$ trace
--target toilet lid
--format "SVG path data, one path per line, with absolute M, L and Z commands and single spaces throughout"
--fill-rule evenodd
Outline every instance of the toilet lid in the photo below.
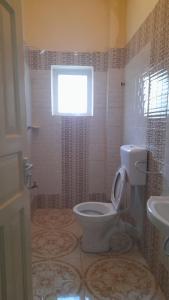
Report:
M 124 167 L 122 167 L 116 172 L 112 188 L 111 199 L 113 206 L 117 211 L 121 203 L 125 189 L 126 183 L 126 171 Z

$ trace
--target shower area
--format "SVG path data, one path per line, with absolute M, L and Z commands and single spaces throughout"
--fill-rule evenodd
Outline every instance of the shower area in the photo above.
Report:
M 120 163 L 119 148 L 122 143 L 123 95 L 124 87 L 123 85 L 124 49 L 114 49 L 107 52 L 89 52 L 81 53 L 48 51 L 26 47 L 25 52 L 26 91 L 27 113 L 27 131 L 29 147 L 29 151 L 28 155 L 33 165 L 33 173 L 31 195 L 31 202 L 32 210 L 39 208 L 71 208 L 78 203 L 86 201 L 110 201 L 111 187 L 114 175 Z M 93 74 L 93 91 L 94 95 L 93 116 L 53 116 L 51 106 L 51 67 L 56 65 L 77 66 L 92 66 L 94 71 Z
M 164 256 L 161 246 L 165 237 L 147 220 L 146 207 L 148 198 L 152 195 L 169 195 L 169 153 L 168 149 L 169 131 L 169 59 L 169 44 L 168 40 L 169 24 L 169 6 L 167 0 L 159 0 L 150 10 L 140 24 L 138 29 L 134 28 L 133 32 L 127 41 L 123 34 L 123 30 L 119 26 L 119 33 L 114 32 L 117 19 L 126 31 L 125 12 L 115 5 L 122 1 L 109 1 L 112 5 L 108 15 L 106 9 L 106 43 L 101 47 L 91 43 L 98 40 L 100 46 L 105 40 L 100 38 L 105 22 L 99 28 L 96 22 L 96 30 L 92 31 L 90 26 L 87 38 L 92 33 L 88 48 L 86 42 L 81 30 L 78 39 L 78 43 L 71 48 L 62 46 L 69 41 L 68 36 L 75 36 L 69 33 L 69 25 L 67 15 L 65 15 L 65 6 L 63 11 L 64 25 L 51 27 L 50 34 L 56 44 L 45 43 L 45 29 L 41 18 L 42 40 L 42 45 L 25 38 L 25 78 L 27 113 L 27 136 L 28 146 L 25 153 L 33 165 L 33 174 L 30 186 L 32 213 L 37 216 L 36 225 L 41 221 L 45 231 L 48 225 L 49 231 L 56 227 L 61 229 L 65 222 L 67 228 L 70 224 L 65 220 L 70 219 L 60 212 L 65 209 L 72 212 L 71 208 L 78 203 L 88 201 L 109 201 L 113 179 L 120 164 L 119 148 L 123 144 L 132 144 L 140 146 L 145 146 L 148 151 L 148 169 L 147 184 L 142 198 L 143 219 L 141 220 L 140 207 L 136 206 L 129 210 L 135 216 L 135 220 L 127 218 L 124 220 L 133 225 L 143 228 L 143 234 L 139 241 L 139 246 L 149 266 L 167 299 L 169 299 L 169 260 Z M 94 71 L 93 81 L 94 85 L 94 99 L 93 116 L 52 116 L 51 101 L 51 67 L 56 65 L 67 66 L 92 66 Z M 62 225 L 53 225 L 54 216 L 56 209 L 62 221 Z M 60 30 L 66 27 L 67 34 L 60 35 Z M 50 214 L 45 216 L 46 210 L 41 208 L 50 208 Z M 119 36 L 125 40 L 121 43 L 117 43 Z M 89 12 L 96 12 L 95 8 L 89 8 Z M 32 39 L 34 36 L 34 27 L 32 26 Z M 50 20 L 52 12 L 52 8 L 48 15 Z M 87 3 L 89 1 L 82 1 L 80 5 Z M 34 23 L 36 25 L 37 19 L 35 14 Z M 96 1 L 90 1 L 91 6 Z M 59 42 L 55 37 L 61 37 Z M 35 7 L 39 13 L 39 6 Z M 71 12 L 71 5 L 67 11 Z M 80 28 L 81 21 L 76 28 Z M 31 19 L 28 13 L 27 20 Z M 51 230 L 51 239 L 54 234 Z M 100 11 L 104 12 L 102 5 Z M 128 9 L 133 11 L 133 6 Z M 44 218 L 49 218 L 45 223 Z M 47 10 L 44 6 L 45 15 Z M 84 20 L 88 20 L 85 15 Z

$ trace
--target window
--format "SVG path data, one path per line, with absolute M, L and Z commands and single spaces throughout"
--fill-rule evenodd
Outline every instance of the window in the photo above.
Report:
M 52 107 L 52 115 L 81 116 L 89 116 L 93 115 L 93 67 L 81 66 L 52 66 L 51 71 L 51 85 Z

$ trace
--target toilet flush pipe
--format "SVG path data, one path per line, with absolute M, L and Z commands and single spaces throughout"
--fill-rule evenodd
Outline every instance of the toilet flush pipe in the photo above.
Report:
M 125 228 L 136 238 L 138 238 L 142 236 L 143 231 L 143 227 L 144 209 L 144 204 L 143 206 L 144 200 L 144 186 L 131 186 L 131 198 L 130 207 L 128 208 L 128 212 L 129 210 L 131 214 L 134 219 L 137 220 L 136 225 L 136 226 L 128 224 L 127 225 L 128 228 Z
M 137 227 L 139 236 L 142 236 L 144 228 L 144 199 L 145 187 L 143 186 L 135 186 L 135 199 L 136 213 Z

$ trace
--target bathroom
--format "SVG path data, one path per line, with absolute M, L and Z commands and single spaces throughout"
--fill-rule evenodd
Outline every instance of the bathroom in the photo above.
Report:
M 31 0 L 21 0 L 21 12 L 24 47 L 24 85 L 26 105 L 26 139 L 24 147 L 25 182 L 28 190 L 32 233 L 32 277 L 33 295 L 23 299 L 45 300 L 104 300 L 117 299 L 121 300 L 150 299 L 160 300 L 169 299 L 169 260 L 164 247 L 167 234 L 154 225 L 147 214 L 148 199 L 152 196 L 169 196 L 169 106 L 168 102 L 169 90 L 169 4 L 168 0 L 89 0 L 81 1 L 51 0 L 47 1 Z M 129 145 L 138 149 L 143 149 L 146 154 L 146 162 L 142 158 L 136 159 L 134 166 L 144 179 L 141 186 L 134 188 L 128 181 L 122 194 L 122 215 L 115 228 L 115 234 L 111 236 L 111 249 L 92 251 L 89 244 L 85 247 L 83 242 L 85 234 L 75 210 L 78 205 L 95 202 L 99 205 L 111 205 L 112 185 L 122 161 L 122 145 Z M 84 99 L 80 90 L 74 94 L 75 89 L 67 91 L 71 84 L 66 81 L 62 94 L 69 96 L 68 92 L 73 95 L 70 106 L 59 111 L 59 92 L 55 93 L 58 87 L 60 78 L 74 73 L 79 77 L 86 77 L 90 87 L 86 93 L 87 107 L 85 113 L 80 113 L 82 106 L 78 109 L 75 95 Z M 2 5 L 9 12 L 12 12 L 5 0 L 0 2 L 0 18 Z M 91 236 L 95 245 L 97 233 Z M 2 197 L 8 193 L 2 188 Z M 16 300 L 21 300 L 24 296 L 16 296 Z M 0 182 L 5 182 L 0 173 Z M 0 242 L 4 238 L 0 232 Z M 18 166 L 13 163 L 13 170 Z M 13 172 L 10 178 L 11 183 Z
M 72 1 L 69 5 L 64 1 L 59 1 L 43 4 L 39 9 L 39 1 L 25 1 L 23 3 L 23 22 L 26 47 L 27 71 L 29 72 L 31 93 L 27 96 L 31 98 L 31 117 L 28 113 L 28 134 L 30 138 L 30 152 L 29 156 L 33 164 L 33 180 L 38 187 L 32 190 L 32 207 L 35 217 L 39 218 L 39 209 L 71 209 L 79 203 L 89 201 L 105 202 L 110 200 L 113 179 L 120 164 L 120 146 L 124 144 L 132 144 L 145 147 L 149 151 L 148 158 L 148 170 L 157 173 L 147 174 L 147 183 L 142 197 L 143 215 L 139 213 L 142 208 L 135 209 L 129 220 L 132 224 L 136 221 L 138 228 L 143 221 L 143 226 L 139 244 L 140 250 L 166 298 L 169 299 L 169 262 L 162 249 L 164 236 L 151 223 L 146 215 L 146 203 L 148 198 L 153 195 L 168 195 L 169 189 L 167 162 L 168 106 L 168 66 L 169 44 L 166 38 L 169 27 L 168 20 L 169 10 L 168 1 L 123 1 Z M 84 66 L 93 66 L 93 93 L 94 95 L 93 116 L 53 116 L 51 110 L 51 65 Z M 97 299 L 97 295 L 88 293 L 86 286 L 79 296 L 85 299 Z M 82 264 L 96 260 L 95 256 L 81 253 Z M 81 271 L 80 263 L 73 254 L 68 261 Z M 114 299 L 101 293 L 98 299 Z M 63 258 L 56 255 L 56 259 L 65 260 Z M 137 299 L 131 296 L 127 299 Z M 146 299 L 146 295 L 139 298 Z M 68 226 L 62 229 L 68 230 Z

